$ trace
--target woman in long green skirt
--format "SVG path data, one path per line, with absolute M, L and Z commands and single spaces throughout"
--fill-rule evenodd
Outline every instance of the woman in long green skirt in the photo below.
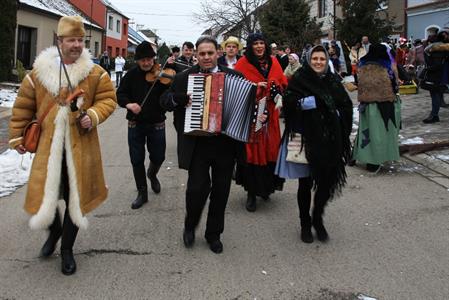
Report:
M 377 171 L 384 162 L 399 160 L 398 136 L 401 124 L 401 100 L 397 94 L 398 88 L 392 66 L 394 62 L 390 57 L 388 48 L 381 44 L 373 44 L 370 47 L 369 54 L 362 58 L 360 65 L 359 72 L 358 99 L 360 103 L 359 108 L 359 126 L 353 152 L 353 159 L 359 162 L 366 164 L 369 171 Z

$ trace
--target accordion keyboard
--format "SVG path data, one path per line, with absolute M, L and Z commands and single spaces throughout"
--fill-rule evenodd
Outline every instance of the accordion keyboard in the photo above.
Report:
M 187 93 L 191 94 L 192 104 L 186 108 L 186 113 L 185 117 L 184 132 L 186 133 L 190 132 L 194 130 L 198 130 L 202 128 L 202 121 L 204 98 L 204 91 L 203 86 L 205 77 L 201 75 L 195 76 L 190 75 L 188 81 L 188 88 Z

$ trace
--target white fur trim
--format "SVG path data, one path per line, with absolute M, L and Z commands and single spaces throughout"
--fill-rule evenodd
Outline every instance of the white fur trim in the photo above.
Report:
M 33 67 L 36 73 L 37 78 L 42 85 L 54 96 L 59 95 L 59 84 L 60 64 L 59 55 L 56 46 L 52 46 L 42 51 L 36 59 Z M 75 88 L 82 81 L 86 78 L 94 66 L 90 52 L 86 49 L 84 49 L 81 55 L 75 63 L 66 66 L 72 86 Z M 67 87 L 68 83 L 63 70 L 62 69 L 61 84 L 62 87 Z
M 47 174 L 42 202 L 37 214 L 36 214 L 30 218 L 29 225 L 31 229 L 46 229 L 50 226 L 54 219 L 58 203 L 60 188 L 61 170 L 61 166 L 64 144 L 65 127 L 68 120 L 68 112 L 66 107 L 59 107 L 54 123 L 55 123 L 55 128 L 51 145 L 49 159 L 48 157 Z
M 34 83 L 28 73 L 26 76 L 26 77 L 30 83 L 34 90 L 35 86 Z
M 33 229 L 46 229 L 50 226 L 54 219 L 56 210 L 58 206 L 60 188 L 61 172 L 61 167 L 63 151 L 65 144 L 67 166 L 70 190 L 69 201 L 69 213 L 74 224 L 83 229 L 87 228 L 88 223 L 86 218 L 82 216 L 75 169 L 73 160 L 70 133 L 69 118 L 69 107 L 59 107 L 57 115 L 55 119 L 55 129 L 51 146 L 47 167 L 47 175 L 44 190 L 43 200 L 37 214 L 31 217 L 28 225 Z
M 91 111 L 94 115 L 96 119 L 96 122 L 94 126 L 98 126 L 100 122 L 99 119 L 99 117 L 96 111 L 94 110 L 96 109 L 90 108 L 89 107 L 88 111 Z
M 9 140 L 9 143 L 10 145 L 22 139 L 24 137 L 19 137 L 17 138 L 16 138 Z
M 70 126 L 66 126 L 65 131 L 65 140 L 66 158 L 68 175 L 68 179 L 70 188 L 69 195 L 69 212 L 72 222 L 76 225 L 81 229 L 87 229 L 88 225 L 88 221 L 86 217 L 84 217 L 81 211 L 80 204 L 80 199 L 77 180 L 76 173 L 73 156 L 71 138 Z

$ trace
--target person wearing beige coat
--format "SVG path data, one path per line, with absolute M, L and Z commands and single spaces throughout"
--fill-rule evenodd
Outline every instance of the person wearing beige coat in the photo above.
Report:
M 79 17 L 64 17 L 59 21 L 58 34 L 58 44 L 62 53 L 62 61 L 55 46 L 45 49 L 36 59 L 32 70 L 23 80 L 13 108 L 9 127 L 10 139 L 9 146 L 22 154 L 26 151 L 22 144 L 23 129 L 34 117 L 38 117 L 46 111 L 49 104 L 54 103 L 43 122 L 38 146 L 32 165 L 24 208 L 32 216 L 29 223 L 32 229 L 50 229 L 50 234 L 41 251 L 42 256 L 49 256 L 54 252 L 56 244 L 61 236 L 62 272 L 67 275 L 73 274 L 76 269 L 72 248 L 79 228 L 86 229 L 88 223 L 85 215 L 97 207 L 107 198 L 108 190 L 104 179 L 97 126 L 108 118 L 116 108 L 115 90 L 107 72 L 93 63 L 89 51 L 83 48 L 84 27 Z M 68 85 L 61 62 L 65 64 L 72 87 L 84 90 L 84 94 L 75 100 L 79 110 L 72 113 L 69 103 L 65 103 Z M 66 201 L 66 209 L 62 225 L 58 211 L 58 204 L 61 199 Z M 87 115 L 77 120 L 81 110 L 86 111 Z M 77 121 L 83 130 L 78 130 Z

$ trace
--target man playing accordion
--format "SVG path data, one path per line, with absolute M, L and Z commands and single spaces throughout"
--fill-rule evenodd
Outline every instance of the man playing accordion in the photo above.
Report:
M 224 222 L 225 210 L 228 199 L 235 160 L 244 157 L 244 144 L 223 134 L 217 134 L 202 136 L 188 135 L 184 134 L 185 116 L 186 107 L 192 104 L 191 96 L 187 93 L 189 74 L 222 72 L 242 77 L 238 72 L 217 64 L 218 55 L 217 50 L 217 41 L 209 36 L 201 36 L 196 43 L 198 64 L 183 72 L 177 74 L 169 90 L 164 93 L 161 98 L 161 104 L 166 110 L 174 112 L 174 123 L 178 138 L 178 160 L 180 168 L 188 170 L 188 180 L 186 192 L 186 213 L 183 236 L 184 245 L 190 248 L 195 242 L 195 230 L 200 220 L 202 211 L 209 196 L 210 198 L 205 236 L 211 250 L 215 253 L 220 253 L 224 250 L 220 237 L 224 229 Z

